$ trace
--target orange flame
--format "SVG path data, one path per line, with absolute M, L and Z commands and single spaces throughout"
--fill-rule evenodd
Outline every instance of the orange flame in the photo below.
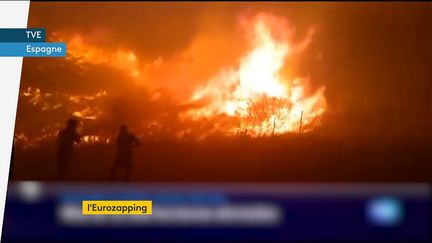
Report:
M 175 98 L 179 104 L 185 104 L 185 111 L 177 113 L 184 122 L 174 130 L 167 130 L 178 139 L 190 136 L 201 139 L 215 132 L 227 135 L 244 134 L 254 137 L 267 136 L 297 132 L 309 132 L 319 125 L 319 122 L 327 108 L 326 99 L 324 95 L 325 87 L 312 88 L 310 79 L 294 75 L 289 64 L 308 47 L 314 33 L 312 28 L 302 41 L 294 41 L 294 28 L 281 17 L 262 13 L 249 18 L 243 18 L 240 22 L 247 35 L 247 43 L 251 48 L 238 61 L 237 66 L 221 69 L 217 68 L 217 74 L 211 78 L 201 87 L 196 86 L 201 80 L 205 80 L 214 73 L 215 57 L 205 52 L 215 43 L 206 41 L 203 49 L 201 41 L 195 41 L 177 56 L 166 58 L 160 57 L 150 63 L 140 63 L 134 51 L 117 48 L 113 49 L 92 44 L 78 34 L 69 37 L 53 34 L 56 41 L 68 41 L 68 60 L 85 69 L 90 65 L 103 65 L 113 69 L 122 71 L 149 89 L 151 85 L 171 86 L 174 81 L 184 86 L 189 84 L 194 91 L 189 98 L 190 92 Z M 101 91 L 92 95 L 41 92 L 42 89 L 29 87 L 21 95 L 28 103 L 45 111 L 60 109 L 82 119 L 98 121 L 105 111 L 98 104 L 100 99 L 109 95 L 107 91 Z M 164 122 L 153 120 L 144 125 L 147 135 L 157 134 L 158 130 L 164 130 Z M 83 143 L 108 143 L 109 139 L 101 134 L 94 134 L 83 137 Z M 24 142 L 33 143 L 26 134 L 17 132 L 16 139 Z M 40 141 L 53 136 L 53 132 L 43 131 L 44 135 L 40 137 Z M 161 95 L 159 91 L 152 93 L 151 100 L 158 100 Z M 205 68 L 212 69 L 208 75 L 196 75 Z M 187 61 L 190 55 L 201 62 Z M 182 93 L 181 87 L 175 86 L 175 93 Z M 193 80 L 186 84 L 184 80 Z M 286 74 L 286 69 L 291 74 Z
M 299 131 L 299 129 L 304 132 L 310 131 L 312 123 L 322 116 L 326 108 L 326 100 L 324 96 L 324 86 L 310 94 L 307 79 L 298 77 L 281 77 L 280 72 L 287 60 L 291 58 L 294 52 L 301 52 L 309 42 L 312 30 L 304 41 L 296 46 L 288 40 L 292 30 L 279 18 L 265 14 L 259 14 L 245 24 L 253 30 L 250 40 L 253 49 L 241 59 L 239 67 L 221 71 L 217 76 L 210 80 L 206 86 L 197 90 L 192 97 L 192 101 L 209 100 L 208 105 L 188 112 L 186 115 L 195 119 L 208 118 L 221 114 L 238 119 L 237 125 L 223 128 L 228 134 L 242 130 L 253 136 L 262 136 Z M 278 40 L 276 36 L 282 36 Z M 304 126 L 302 130 L 300 123 Z
M 107 91 L 100 91 L 92 95 L 75 95 L 64 93 L 57 92 L 53 93 L 44 92 L 39 88 L 28 87 L 26 90 L 21 93 L 21 96 L 29 100 L 27 102 L 34 106 L 38 106 L 42 111 L 52 111 L 62 107 L 63 108 L 68 107 L 70 114 L 79 118 L 91 120 L 95 120 L 103 114 L 99 107 L 94 105 L 98 100 L 108 95 Z
M 64 37 L 59 35 L 58 33 L 54 33 L 54 41 L 67 41 L 67 54 L 66 59 L 75 61 L 77 65 L 82 66 L 80 67 L 85 68 L 85 64 L 93 64 L 97 65 L 104 64 L 116 69 L 118 69 L 126 72 L 132 77 L 139 77 L 141 73 L 139 69 L 138 59 L 133 51 L 119 48 L 114 51 L 95 46 L 85 40 L 82 36 L 77 34 L 69 38 Z

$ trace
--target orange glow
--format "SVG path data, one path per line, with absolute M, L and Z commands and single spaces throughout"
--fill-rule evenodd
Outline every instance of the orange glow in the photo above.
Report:
M 326 100 L 324 96 L 324 86 L 314 92 L 310 92 L 309 84 L 307 79 L 298 77 L 282 77 L 279 73 L 294 52 L 301 52 L 308 44 L 310 36 L 297 46 L 292 43 L 285 37 L 290 35 L 290 29 L 288 25 L 284 24 L 284 20 L 277 17 L 265 14 L 260 14 L 246 22 L 247 27 L 253 31 L 250 40 L 253 49 L 241 59 L 238 67 L 221 71 L 218 75 L 209 81 L 207 85 L 197 90 L 192 97 L 192 101 L 211 100 L 206 106 L 188 112 L 186 116 L 198 120 L 202 118 L 209 118 L 222 114 L 239 119 L 237 125 L 223 128 L 227 134 L 242 132 L 252 136 L 263 136 L 293 132 L 306 132 L 311 130 L 315 123 L 322 115 L 326 108 Z M 301 122 L 303 129 L 299 128 Z M 275 36 L 281 36 L 278 40 Z
M 59 36 L 59 34 L 55 33 L 53 38 L 57 41 L 63 41 L 67 42 L 67 54 L 66 59 L 74 61 L 81 67 L 85 68 L 85 64 L 93 64 L 97 65 L 104 64 L 116 69 L 118 69 L 126 72 L 132 77 L 139 77 L 141 73 L 138 66 L 138 61 L 136 56 L 134 52 L 130 50 L 121 49 L 111 50 L 102 48 L 91 44 L 85 41 L 81 35 L 75 35 L 69 38 L 63 36 Z
M 96 144 L 94 143 L 108 144 L 112 141 L 110 140 L 112 139 L 98 135 L 86 135 L 82 137 L 81 141 L 86 144 Z
M 234 37 L 235 41 L 231 42 L 227 37 L 219 35 L 214 39 L 210 31 L 196 36 L 183 49 L 171 56 L 160 56 L 146 63 L 139 60 L 134 51 L 121 48 L 98 46 L 79 34 L 69 36 L 53 33 L 54 40 L 67 42 L 67 60 L 85 69 L 93 65 L 102 65 L 107 68 L 122 71 L 126 74 L 124 80 L 120 79 L 109 93 L 104 90 L 91 95 L 59 93 L 45 93 L 39 88 L 28 87 L 20 96 L 26 102 L 45 111 L 60 110 L 86 121 L 96 124 L 103 119 L 104 114 L 109 113 L 106 106 L 101 105 L 101 98 L 117 95 L 117 87 L 129 85 L 131 89 L 139 86 L 132 85 L 131 80 L 135 81 L 147 91 L 144 95 L 149 95 L 149 102 L 157 102 L 164 103 L 164 97 L 169 96 L 176 105 L 170 106 L 172 110 L 163 110 L 162 115 L 145 120 L 139 120 L 142 124 L 140 134 L 155 136 L 166 131 L 171 137 L 179 139 L 186 138 L 201 139 L 216 133 L 228 136 L 237 135 L 245 135 L 255 137 L 278 135 L 290 133 L 307 133 L 320 125 L 320 121 L 327 108 L 324 86 L 314 86 L 310 78 L 297 75 L 291 64 L 296 62 L 298 57 L 302 55 L 311 42 L 314 30 L 310 29 L 303 39 L 294 41 L 295 29 L 284 18 L 266 13 L 260 13 L 251 17 L 240 18 L 239 24 L 246 37 L 241 50 L 225 55 L 220 51 L 229 47 L 230 43 L 237 43 L 238 38 Z M 105 140 L 102 134 L 83 136 L 84 143 L 98 143 Z M 26 134 L 17 133 L 16 138 L 23 141 L 30 141 Z M 55 120 L 57 130 L 63 125 L 63 121 Z M 105 128 L 91 133 L 101 133 Z
M 27 102 L 36 107 L 38 107 L 43 111 L 52 111 L 62 107 L 67 107 L 71 115 L 75 116 L 82 119 L 96 120 L 97 118 L 101 116 L 102 112 L 98 106 L 92 103 L 108 95 L 107 91 L 102 91 L 98 92 L 93 95 L 75 95 L 64 93 L 58 93 L 60 92 L 52 93 L 44 92 L 39 88 L 28 87 L 25 91 L 21 93 L 21 97 L 25 97 L 29 100 Z

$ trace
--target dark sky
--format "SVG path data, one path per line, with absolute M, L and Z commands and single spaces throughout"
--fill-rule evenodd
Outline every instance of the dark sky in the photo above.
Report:
M 168 57 L 184 50 L 198 34 L 210 32 L 221 37 L 221 42 L 236 34 L 236 21 L 239 14 L 245 11 L 264 11 L 284 16 L 296 26 L 299 34 L 305 33 L 310 26 L 315 26 L 316 33 L 299 69 L 310 76 L 317 84 L 326 86 L 326 96 L 329 108 L 325 127 L 330 131 L 337 130 L 341 132 L 397 134 L 431 134 L 432 122 L 431 96 L 432 86 L 432 3 L 389 3 L 314 3 L 310 2 L 294 3 L 287 2 L 267 3 L 263 2 L 257 3 L 188 3 L 102 2 L 94 3 L 74 2 L 56 3 L 31 2 L 29 27 L 45 27 L 49 33 L 53 31 L 63 31 L 76 32 L 92 35 L 95 44 L 108 47 L 120 46 L 129 48 L 137 52 L 139 60 L 152 60 L 160 56 Z M 42 61 L 38 59 L 26 59 L 24 66 L 23 84 L 55 86 L 55 81 L 36 81 L 35 77 L 45 77 L 34 67 Z M 62 85 L 77 89 L 76 84 L 66 73 L 74 71 L 63 69 Z M 106 84 L 102 81 L 91 82 L 95 89 Z M 227 55 L 236 49 L 234 45 L 232 50 L 223 48 Z M 100 33 L 99 38 L 94 38 L 95 33 Z M 323 57 L 317 61 L 316 55 Z

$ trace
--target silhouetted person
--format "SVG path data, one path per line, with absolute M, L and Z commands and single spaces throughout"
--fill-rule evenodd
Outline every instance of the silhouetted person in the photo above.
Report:
M 73 148 L 75 143 L 81 142 L 80 136 L 76 130 L 78 126 L 78 120 L 72 118 L 67 121 L 67 125 L 64 129 L 59 132 L 57 140 L 57 155 L 58 175 L 59 179 L 63 181 L 65 174 L 66 170 L 72 159 L 73 153 Z
M 119 133 L 116 139 L 117 153 L 114 166 L 112 171 L 110 179 L 114 179 L 115 172 L 119 168 L 125 168 L 125 176 L 127 180 L 130 180 L 132 171 L 132 153 L 134 148 L 141 145 L 141 143 L 134 134 L 128 132 L 128 127 L 125 125 L 120 125 Z

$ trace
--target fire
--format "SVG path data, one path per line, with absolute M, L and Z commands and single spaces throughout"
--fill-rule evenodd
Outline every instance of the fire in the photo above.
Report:
M 310 78 L 298 75 L 291 65 L 306 49 L 311 41 L 314 32 L 312 28 L 301 41 L 294 40 L 295 30 L 284 18 L 266 13 L 261 13 L 254 16 L 240 19 L 240 24 L 246 35 L 245 43 L 246 51 L 230 55 L 225 62 L 215 62 L 222 55 L 211 55 L 215 52 L 212 46 L 218 45 L 217 41 L 207 41 L 211 35 L 207 33 L 204 38 L 198 36 L 183 50 L 171 56 L 160 56 L 155 60 L 141 60 L 134 54 L 138 52 L 120 47 L 105 47 L 92 42 L 91 38 L 78 33 L 69 36 L 65 34 L 53 33 L 53 41 L 66 41 L 68 46 L 67 61 L 77 65 L 84 70 L 99 65 L 112 70 L 124 72 L 126 78 L 117 84 L 132 89 L 137 87 L 148 92 L 149 98 L 148 102 L 154 102 L 158 114 L 150 118 L 142 116 L 142 131 L 137 131 L 140 135 L 156 138 L 161 135 L 179 139 L 186 138 L 201 139 L 216 133 L 230 136 L 239 134 L 254 137 L 269 136 L 290 133 L 307 133 L 317 127 L 327 108 L 324 86 L 313 86 Z M 20 93 L 20 104 L 27 104 L 46 115 L 44 119 L 55 119 L 55 124 L 46 123 L 46 127 L 37 131 L 30 132 L 17 126 L 15 139 L 25 144 L 37 144 L 46 140 L 55 138 L 57 132 L 64 124 L 64 119 L 71 115 L 80 118 L 84 126 L 90 125 L 93 129 L 83 137 L 83 143 L 108 143 L 112 140 L 104 127 L 94 128 L 110 120 L 110 113 L 107 109 L 111 98 L 116 96 L 117 88 L 106 87 L 101 91 L 89 95 L 57 92 L 50 92 L 38 87 L 29 87 Z M 170 100 L 163 100 L 165 96 L 170 96 Z M 236 60 L 240 53 L 243 57 Z M 165 106 L 163 102 L 172 102 Z M 229 68 L 230 62 L 235 64 Z
M 100 102 L 100 100 L 108 95 L 108 91 L 100 91 L 92 95 L 80 95 L 56 92 L 52 93 L 48 92 L 43 92 L 40 88 L 28 87 L 20 95 L 23 100 L 27 100 L 28 103 L 35 107 L 37 107 L 42 111 L 53 111 L 62 108 L 68 111 L 68 113 L 72 115 L 82 119 L 95 120 L 102 115 L 102 111 L 97 102 Z
M 63 41 L 67 42 L 67 60 L 73 61 L 82 68 L 85 69 L 87 64 L 102 65 L 107 65 L 111 67 L 128 73 L 130 77 L 139 77 L 141 73 L 137 58 L 134 52 L 123 48 L 119 48 L 113 51 L 113 50 L 106 49 L 93 45 L 88 41 L 85 40 L 81 35 L 77 34 L 70 37 L 66 37 L 56 32 L 53 35 L 53 41 Z
M 98 135 L 86 135 L 81 138 L 81 142 L 82 142 L 86 144 L 109 144 L 111 142 L 111 138 Z
M 197 90 L 192 97 L 192 101 L 210 101 L 206 106 L 188 112 L 187 116 L 192 117 L 196 120 L 223 115 L 236 119 L 237 125 L 222 128 L 228 133 L 244 132 L 252 136 L 263 136 L 293 132 L 306 132 L 311 130 L 326 109 L 326 100 L 324 96 L 324 86 L 313 92 L 311 92 L 307 78 L 297 77 L 284 77 L 280 74 L 286 63 L 294 53 L 302 51 L 308 44 L 310 36 L 300 44 L 295 45 L 288 37 L 292 34 L 292 30 L 284 23 L 283 19 L 265 14 L 259 14 L 246 23 L 253 31 L 250 40 L 252 48 L 241 60 L 238 67 L 222 71 L 205 86 Z
M 28 104 L 38 113 L 43 120 L 55 120 L 55 123 L 46 123 L 39 129 L 31 128 L 31 129 L 21 126 L 27 121 L 21 121 L 17 120 L 17 126 L 14 139 L 15 143 L 27 148 L 30 147 L 36 147 L 47 141 L 51 141 L 55 140 L 58 131 L 64 127 L 64 119 L 74 115 L 85 123 L 89 121 L 96 122 L 102 115 L 103 108 L 100 103 L 109 95 L 107 91 L 100 91 L 90 95 L 73 94 L 58 92 L 47 92 L 41 88 L 33 87 L 28 87 L 20 93 L 20 99 L 21 105 Z M 90 135 L 83 139 L 84 143 L 108 143 L 109 139 L 99 135 Z

